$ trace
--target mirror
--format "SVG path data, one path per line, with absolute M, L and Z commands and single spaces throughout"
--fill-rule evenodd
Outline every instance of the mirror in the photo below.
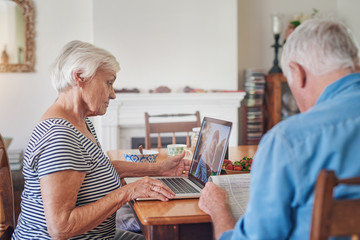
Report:
M 0 0 L 0 72 L 33 72 L 34 70 L 35 56 L 34 31 L 34 9 L 31 0 Z

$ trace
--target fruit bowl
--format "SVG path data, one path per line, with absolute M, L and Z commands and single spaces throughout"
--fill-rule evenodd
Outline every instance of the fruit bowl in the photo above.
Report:
M 224 162 L 222 168 L 226 173 L 227 174 L 233 174 L 250 173 L 251 169 L 251 164 L 252 166 L 253 159 L 248 157 L 245 157 L 239 161 L 237 161 L 233 162 L 227 159 L 224 159 Z
M 250 173 L 250 171 L 241 171 L 231 170 L 227 170 L 225 169 L 226 174 L 243 174 Z

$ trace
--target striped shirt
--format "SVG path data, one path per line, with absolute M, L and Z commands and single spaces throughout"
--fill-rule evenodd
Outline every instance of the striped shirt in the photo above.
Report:
M 34 130 L 25 153 L 24 160 L 23 172 L 25 180 L 25 186 L 22 194 L 21 211 L 12 239 L 51 239 L 47 229 L 43 205 L 40 188 L 40 179 L 45 176 L 52 173 L 65 170 L 72 170 L 86 172 L 85 178 L 79 190 L 77 197 L 76 207 L 82 206 L 96 201 L 120 187 L 120 178 L 107 157 L 103 152 L 98 142 L 95 130 L 90 120 L 85 119 L 89 129 L 98 143 L 96 144 L 86 137 L 69 122 L 63 119 L 49 119 L 39 123 Z M 95 228 L 84 234 L 71 239 L 112 239 L 115 233 L 115 213 Z

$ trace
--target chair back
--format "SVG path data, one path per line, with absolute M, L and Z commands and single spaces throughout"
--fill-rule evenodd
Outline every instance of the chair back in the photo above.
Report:
M 360 231 L 360 199 L 334 199 L 333 194 L 334 189 L 338 184 L 355 185 L 360 185 L 360 177 L 358 177 L 347 179 L 338 179 L 333 171 L 325 170 L 321 170 L 316 183 L 315 192 L 315 196 L 312 215 L 312 219 L 310 236 L 310 240 L 318 240 L 329 239 L 330 237 L 351 236 L 352 240 L 359 239 Z
M 168 114 L 154 115 L 150 115 L 145 111 L 145 130 L 146 128 L 145 146 L 146 150 L 151 148 L 151 133 L 158 133 L 157 142 L 157 147 L 160 148 L 162 147 L 160 134 L 165 133 L 172 133 L 172 143 L 175 144 L 176 142 L 176 138 L 175 133 L 179 133 L 181 132 L 186 133 L 186 143 L 187 147 L 190 147 L 190 139 L 189 134 L 193 128 L 201 126 L 199 110 L 192 114 Z M 192 116 L 194 117 L 194 121 L 171 121 L 171 119 L 175 119 L 184 118 L 188 119 Z M 153 121 L 154 118 L 160 119 L 170 119 L 165 122 L 164 121 L 160 122 Z
M 7 239 L 11 239 L 11 236 L 14 230 L 15 223 L 14 200 L 12 178 L 8 158 L 3 138 L 0 133 L 0 240 Z

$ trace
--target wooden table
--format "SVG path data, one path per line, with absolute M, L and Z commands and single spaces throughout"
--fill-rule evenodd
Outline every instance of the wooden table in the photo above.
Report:
M 167 239 L 177 240 L 184 239 L 195 239 L 199 240 L 204 239 L 213 239 L 213 233 L 211 219 L 209 215 L 198 208 L 198 199 L 180 199 L 178 200 L 171 200 L 167 202 L 155 201 L 133 201 L 129 203 L 135 212 L 145 238 L 149 240 L 156 239 L 156 240 Z M 243 145 L 245 146 L 231 147 L 229 149 L 229 159 L 233 161 L 241 160 L 244 156 L 253 157 L 257 149 L 257 145 Z M 124 160 L 123 150 L 110 150 L 107 153 L 111 161 Z M 157 160 L 162 160 L 167 158 L 167 153 L 166 149 L 157 149 L 159 153 Z

